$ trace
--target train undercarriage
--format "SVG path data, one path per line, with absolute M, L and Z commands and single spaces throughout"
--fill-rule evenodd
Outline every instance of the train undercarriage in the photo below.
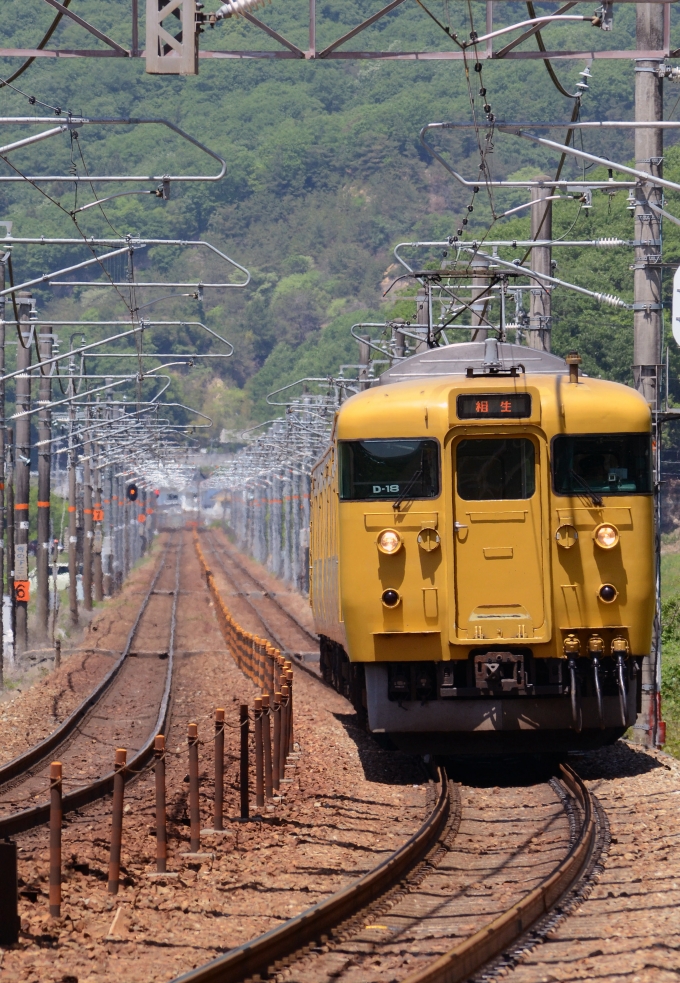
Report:
M 352 703 L 362 724 L 381 744 L 420 754 L 428 753 L 440 755 L 535 752 L 562 753 L 571 750 L 587 750 L 615 742 L 634 723 L 641 706 L 641 659 L 604 657 L 594 665 L 592 658 L 564 659 L 536 659 L 529 648 L 474 650 L 467 659 L 447 662 L 419 662 L 351 663 L 342 645 L 321 635 L 321 671 L 325 680 Z

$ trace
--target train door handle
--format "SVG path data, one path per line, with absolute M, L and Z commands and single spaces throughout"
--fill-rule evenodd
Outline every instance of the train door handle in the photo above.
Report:
M 456 521 L 455 523 L 454 521 L 454 527 L 456 530 L 461 529 L 466 529 L 469 527 L 466 525 Z

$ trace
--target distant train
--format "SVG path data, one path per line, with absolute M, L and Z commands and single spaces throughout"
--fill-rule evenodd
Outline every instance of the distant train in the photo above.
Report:
M 654 528 L 650 408 L 640 394 L 624 385 L 582 376 L 576 353 L 564 359 L 522 346 L 488 340 L 432 349 L 401 361 L 382 375 L 378 385 L 347 400 L 337 414 L 331 444 L 313 471 L 311 507 L 311 602 L 320 639 L 323 676 L 351 699 L 370 732 L 388 737 L 393 746 L 419 752 L 556 751 L 599 746 L 617 739 L 634 722 L 640 707 L 642 662 L 650 653 L 655 605 Z

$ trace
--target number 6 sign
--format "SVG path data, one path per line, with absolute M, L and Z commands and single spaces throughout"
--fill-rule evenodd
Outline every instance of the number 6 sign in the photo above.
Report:
M 20 581 L 14 580 L 15 598 L 17 602 L 28 602 L 30 599 L 30 584 L 28 580 L 22 580 Z

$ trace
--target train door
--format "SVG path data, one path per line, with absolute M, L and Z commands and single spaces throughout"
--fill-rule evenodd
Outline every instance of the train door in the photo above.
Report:
M 454 483 L 455 623 L 451 641 L 470 640 L 536 639 L 542 636 L 545 616 L 540 465 L 542 446 L 536 437 L 524 433 L 520 436 L 507 433 L 461 436 L 452 444 Z

